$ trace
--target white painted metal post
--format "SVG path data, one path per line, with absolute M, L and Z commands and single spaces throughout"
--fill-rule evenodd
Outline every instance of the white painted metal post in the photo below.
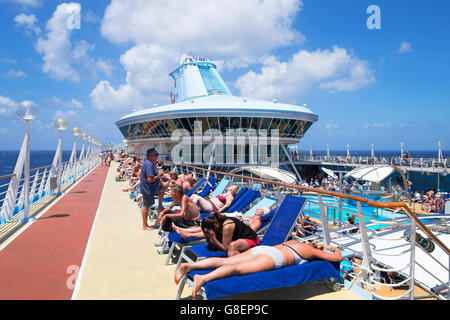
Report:
M 26 120 L 26 135 L 27 139 L 26 146 L 25 163 L 24 174 L 24 183 L 23 188 L 25 188 L 24 199 L 24 218 L 23 216 L 24 221 L 28 220 L 29 216 L 29 206 L 30 202 L 29 195 L 29 190 L 30 168 L 30 120 Z
M 361 203 L 357 200 L 358 217 L 362 244 L 363 254 L 363 259 L 361 267 L 361 271 L 360 275 L 357 280 L 357 284 L 361 286 L 361 281 L 369 283 L 371 282 L 371 274 L 370 272 L 372 256 L 366 227 L 362 210 Z
M 409 293 L 410 300 L 414 300 L 414 287 L 415 283 L 414 279 L 415 265 L 415 258 L 416 238 L 416 223 L 412 218 L 411 220 L 411 231 L 410 240 L 411 244 L 410 261 L 410 278 L 411 276 L 410 283 L 410 295 Z
M 322 200 L 322 197 L 319 193 L 318 198 L 320 209 L 321 219 L 323 234 L 325 243 L 328 245 L 330 244 L 331 240 L 328 226 L 327 211 L 325 206 Z
M 59 130 L 59 141 L 60 147 L 59 151 L 58 164 L 58 195 L 60 195 L 62 194 L 61 190 L 62 178 L 62 130 Z

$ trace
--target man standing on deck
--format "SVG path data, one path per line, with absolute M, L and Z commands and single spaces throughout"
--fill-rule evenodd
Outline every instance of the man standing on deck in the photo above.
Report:
M 141 213 L 142 213 L 143 230 L 154 230 L 147 223 L 148 214 L 149 208 L 153 205 L 155 201 L 155 197 L 158 193 L 160 188 L 160 177 L 164 175 L 164 172 L 158 172 L 156 165 L 158 158 L 158 152 L 153 148 L 147 150 L 147 158 L 144 160 L 142 170 L 141 168 L 140 183 L 140 190 L 143 197 L 143 205 Z

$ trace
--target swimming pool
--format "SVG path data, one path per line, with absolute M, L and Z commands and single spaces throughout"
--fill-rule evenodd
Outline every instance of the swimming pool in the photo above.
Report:
M 385 209 L 372 207 L 364 203 L 361 203 L 361 207 L 364 215 L 364 220 L 367 224 L 373 220 L 378 221 L 389 220 L 406 216 L 403 214 L 395 213 Z M 329 196 L 322 196 L 322 201 L 326 204 L 333 207 L 327 207 L 328 221 L 330 222 L 339 221 L 339 201 L 337 198 Z M 355 222 L 359 224 L 357 205 L 355 200 L 346 199 L 342 199 L 342 205 L 341 222 L 349 221 L 348 220 L 352 213 L 354 213 L 356 217 Z M 308 199 L 305 209 L 310 215 L 312 217 L 320 219 L 320 208 L 318 202 L 318 195 L 301 195 Z M 376 224 L 367 228 L 372 229 L 377 229 L 390 225 L 388 224 Z

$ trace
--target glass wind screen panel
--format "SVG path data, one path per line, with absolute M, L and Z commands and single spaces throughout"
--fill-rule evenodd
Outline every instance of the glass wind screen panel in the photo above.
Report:
M 293 119 L 289 120 L 286 126 L 285 127 L 283 134 L 284 136 L 288 136 L 290 131 L 291 131 L 294 124 L 296 120 L 291 120 Z
M 203 133 L 209 129 L 208 118 L 202 117 L 201 118 L 197 118 L 197 122 L 198 120 L 201 124 L 202 130 Z
M 231 129 L 236 129 L 240 128 L 240 118 L 239 118 L 233 117 L 235 118 L 230 118 L 231 122 Z
M 220 127 L 222 132 L 225 132 L 228 128 L 229 130 L 229 118 L 227 117 L 221 117 L 220 119 L 219 117 Z
M 289 121 L 288 119 L 281 119 L 279 124 L 278 127 L 280 136 L 283 136 L 284 135 L 284 131 Z
M 301 121 L 297 120 L 294 124 L 292 129 L 289 133 L 290 136 L 295 136 L 297 134 L 300 124 L 301 126 Z
M 229 91 L 228 90 L 224 85 L 220 78 L 219 77 L 210 67 L 206 67 L 198 66 L 198 70 L 199 70 L 206 89 L 209 95 L 217 94 L 221 94 L 230 95 Z
M 182 125 L 188 132 L 192 133 L 193 131 L 193 129 L 192 129 L 188 120 L 189 119 L 184 118 L 181 118 L 180 120 L 182 124 Z
M 120 127 L 119 129 L 123 135 L 124 137 L 128 137 L 129 133 L 128 130 L 129 126 L 127 125 Z
M 272 118 L 263 118 L 260 127 L 261 131 L 263 129 L 269 129 L 269 126 L 272 121 Z
M 282 120 L 283 119 L 275 118 L 272 121 L 271 126 L 270 124 L 270 129 L 279 129 L 279 126 Z
M 167 120 L 163 120 L 162 123 L 162 127 L 164 128 L 164 132 L 165 136 L 171 136 L 172 131 L 170 125 L 169 125 Z
M 212 117 L 208 118 L 209 123 L 209 127 L 212 129 L 215 129 L 220 130 L 219 123 L 219 121 L 217 117 Z

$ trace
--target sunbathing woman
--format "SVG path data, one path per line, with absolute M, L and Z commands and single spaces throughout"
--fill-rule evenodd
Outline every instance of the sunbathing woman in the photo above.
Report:
M 205 199 L 200 196 L 195 194 L 191 195 L 191 199 L 200 207 L 201 212 L 212 213 L 221 213 L 228 209 L 231 205 L 234 199 L 234 196 L 239 192 L 239 187 L 235 185 L 227 187 L 227 192 L 217 196 L 209 200 Z
M 236 218 L 229 218 L 220 214 L 214 214 L 216 215 L 204 218 L 201 223 L 201 228 L 208 243 L 218 248 L 219 250 L 227 252 L 227 256 L 233 256 L 259 244 L 259 239 L 255 231 L 245 224 Z
M 174 276 L 175 283 L 178 284 L 183 277 L 193 270 L 204 269 L 216 269 L 206 274 L 202 275 L 195 274 L 193 279 L 192 298 L 195 299 L 198 292 L 203 285 L 210 281 L 237 275 L 242 275 L 271 270 L 293 265 L 299 265 L 314 260 L 320 259 L 334 262 L 338 262 L 342 260 L 341 252 L 338 248 L 331 246 L 324 246 L 312 243 L 302 243 L 295 240 L 290 240 L 281 244 L 273 246 L 258 246 L 237 255 L 226 258 L 209 258 L 201 260 L 191 264 L 185 263 L 180 265 Z M 322 251 L 325 249 L 332 252 Z
M 261 218 L 266 214 L 270 213 L 270 209 L 265 207 L 261 207 L 255 210 L 255 215 L 250 217 L 238 212 L 236 213 L 223 213 L 224 216 L 236 218 L 240 220 L 251 228 L 252 230 L 257 231 L 261 228 L 262 224 Z M 182 228 L 178 227 L 172 224 L 172 229 L 176 232 L 183 238 L 188 238 L 192 237 L 199 238 L 205 238 L 205 236 L 201 228 L 202 227 Z

